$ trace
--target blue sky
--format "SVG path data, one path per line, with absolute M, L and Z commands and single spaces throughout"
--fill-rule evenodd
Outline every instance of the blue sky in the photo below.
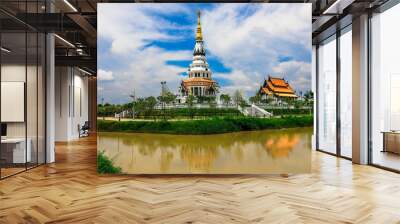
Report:
M 283 77 L 290 82 L 298 92 L 309 90 L 311 86 L 311 12 L 310 4 L 269 4 L 261 3 L 239 4 L 197 4 L 193 3 L 179 4 L 155 4 L 99 3 L 98 19 L 98 98 L 111 103 L 124 103 L 129 101 L 129 95 L 134 91 L 140 98 L 152 95 L 157 96 L 160 92 L 160 81 L 166 81 L 170 91 L 177 93 L 178 87 L 181 80 L 186 77 L 186 71 L 192 59 L 192 52 L 195 41 L 195 30 L 197 23 L 197 11 L 201 9 L 202 15 L 201 20 L 204 40 L 207 52 L 207 59 L 213 74 L 213 78 L 221 85 L 220 93 L 231 93 L 237 89 L 243 92 L 247 97 L 253 95 L 268 75 Z

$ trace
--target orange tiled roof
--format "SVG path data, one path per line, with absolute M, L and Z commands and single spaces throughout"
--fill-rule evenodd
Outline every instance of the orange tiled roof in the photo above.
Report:
M 289 93 L 276 93 L 277 96 L 284 97 L 290 97 L 297 98 L 297 95 Z
M 261 92 L 269 95 L 273 93 L 267 88 L 261 88 Z
M 294 93 L 293 89 L 288 85 L 284 87 L 282 86 L 277 86 L 273 85 L 273 83 L 269 81 L 267 83 L 267 88 L 271 89 L 274 92 L 281 92 L 290 93 Z
M 191 86 L 202 86 L 211 87 L 216 81 L 210 79 L 199 77 L 192 77 L 184 80 L 182 80 L 182 83 L 185 89 L 186 89 Z
M 276 87 L 272 87 L 273 92 L 275 93 L 279 92 L 284 93 L 294 93 L 294 91 L 292 89 L 288 88 Z
M 205 82 L 214 83 L 215 81 L 210 79 L 199 77 L 190 77 L 192 78 L 188 78 L 182 81 L 186 83 L 189 82 Z
M 285 80 L 284 79 L 276 78 L 272 78 L 270 77 L 269 79 L 275 87 L 276 86 L 285 87 L 289 85 L 285 82 Z
M 297 97 L 294 90 L 293 89 L 284 79 L 278 78 L 268 77 L 268 80 L 266 79 L 263 85 L 260 90 L 261 93 L 271 95 L 269 94 L 274 94 L 278 96 L 287 97 Z

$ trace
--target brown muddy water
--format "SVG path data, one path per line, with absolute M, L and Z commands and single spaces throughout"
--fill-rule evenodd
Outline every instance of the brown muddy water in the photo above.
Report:
M 123 173 L 132 174 L 266 174 L 299 173 L 309 172 L 311 164 L 311 142 L 312 128 L 294 128 L 290 129 L 270 130 L 207 135 L 176 135 L 141 133 L 98 133 L 98 151 L 104 151 L 106 155 L 114 161 L 114 165 L 122 168 Z

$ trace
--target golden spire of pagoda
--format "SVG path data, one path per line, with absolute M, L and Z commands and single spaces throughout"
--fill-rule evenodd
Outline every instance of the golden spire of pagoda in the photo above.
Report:
M 202 41 L 203 40 L 202 36 L 201 25 L 200 18 L 201 14 L 200 9 L 197 14 L 198 14 L 198 20 L 197 29 L 196 36 L 196 40 Z

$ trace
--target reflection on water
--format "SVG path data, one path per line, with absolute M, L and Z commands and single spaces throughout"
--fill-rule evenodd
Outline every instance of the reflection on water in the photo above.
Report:
M 310 171 L 312 128 L 296 128 L 294 129 L 270 130 L 209 135 L 179 135 L 128 133 L 98 133 L 98 151 L 104 151 L 106 155 L 114 160 L 115 165 L 121 167 L 124 173 L 137 174 L 174 173 L 298 173 Z

